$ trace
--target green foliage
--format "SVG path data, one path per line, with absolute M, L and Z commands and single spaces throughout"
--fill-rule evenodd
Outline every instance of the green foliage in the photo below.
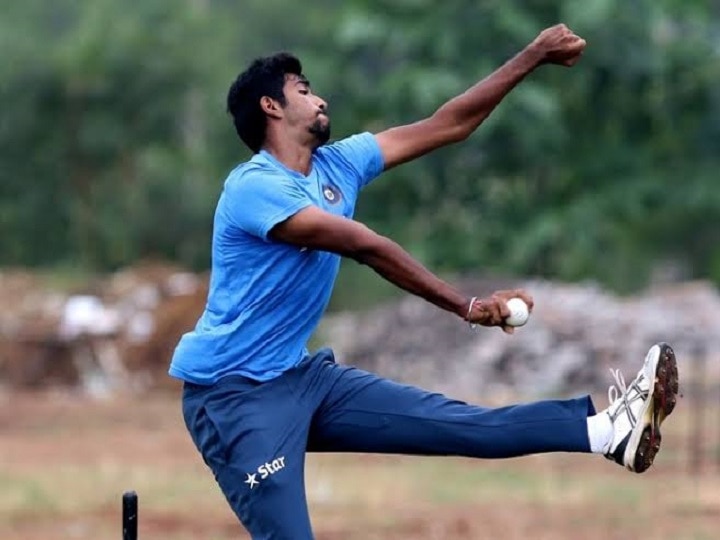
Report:
M 354 63 L 352 68 L 366 72 L 353 79 L 371 78 L 380 82 L 366 99 L 381 104 L 370 124 L 408 122 L 499 64 L 543 26 L 563 19 L 589 40 L 589 46 L 583 62 L 573 70 L 547 67 L 524 81 L 469 142 L 393 172 L 393 180 L 370 189 L 360 215 L 380 225 L 388 223 L 387 209 L 409 224 L 404 230 L 411 245 L 422 244 L 424 260 L 434 268 L 483 268 L 494 271 L 555 276 L 565 279 L 597 278 L 621 290 L 644 285 L 657 263 L 683 267 L 685 277 L 715 277 L 711 261 L 717 258 L 719 226 L 715 199 L 718 94 L 710 82 L 720 66 L 712 38 L 720 27 L 720 20 L 701 2 L 688 3 L 641 1 L 631 3 L 610 0 L 589 3 L 560 2 L 447 3 L 444 9 L 429 9 L 429 2 L 402 2 L 395 34 L 376 32 L 360 35 L 345 44 L 348 57 L 381 54 L 382 66 Z M 441 32 L 434 40 L 427 29 L 463 29 L 482 19 L 482 30 Z M 357 2 L 380 14 L 386 2 Z M 423 28 L 425 39 L 407 46 L 406 34 L 413 36 Z M 402 35 L 406 49 L 393 42 Z
M 547 25 L 564 21 L 589 40 L 586 55 L 576 68 L 543 67 L 521 84 L 471 139 L 394 170 L 365 191 L 357 217 L 398 240 L 426 264 L 440 272 L 477 270 L 601 281 L 623 291 L 644 285 L 659 264 L 680 269 L 683 277 L 720 278 L 720 196 L 716 187 L 720 136 L 719 56 L 720 14 L 708 2 L 667 0 L 505 1 L 358 0 L 297 3 L 286 0 L 206 0 L 59 1 L 10 3 L 0 21 L 0 41 L 7 60 L 0 65 L 0 265 L 79 266 L 92 270 L 120 267 L 142 257 L 167 257 L 196 268 L 207 268 L 213 207 L 228 169 L 248 155 L 238 142 L 223 108 L 228 84 L 252 57 L 288 48 L 300 55 L 316 90 L 330 100 L 336 136 L 414 121 L 477 81 L 514 54 Z M 346 279 L 366 275 L 345 271 Z

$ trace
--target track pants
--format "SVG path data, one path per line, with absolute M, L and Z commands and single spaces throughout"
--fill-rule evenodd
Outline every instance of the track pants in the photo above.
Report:
M 304 477 L 304 452 L 365 452 L 391 454 L 464 456 L 482 458 L 505 458 L 544 452 L 589 452 L 586 418 L 596 412 L 589 396 L 576 399 L 544 401 L 492 409 L 483 408 L 387 380 L 355 368 L 336 364 L 330 349 L 323 349 L 276 379 L 261 383 L 242 377 L 226 377 L 211 387 L 186 383 L 183 392 L 183 414 L 188 429 L 194 442 L 234 511 L 254 540 L 309 540 L 313 538 L 305 494 Z

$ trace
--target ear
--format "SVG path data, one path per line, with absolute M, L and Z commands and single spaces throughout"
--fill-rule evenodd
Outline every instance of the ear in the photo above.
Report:
M 282 118 L 283 114 L 283 110 L 279 103 L 275 100 L 267 96 L 263 96 L 260 100 L 260 105 L 264 113 L 269 116 L 273 118 Z

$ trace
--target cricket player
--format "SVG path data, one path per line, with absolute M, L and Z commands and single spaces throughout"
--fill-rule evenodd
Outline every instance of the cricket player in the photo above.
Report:
M 392 381 L 337 362 L 329 348 L 310 354 L 306 345 L 328 304 L 342 256 L 368 266 L 389 282 L 458 316 L 458 323 L 495 327 L 510 334 L 515 330 L 506 323 L 508 299 L 519 296 L 532 308 L 532 297 L 522 289 L 469 298 L 427 270 L 396 243 L 352 219 L 360 191 L 383 172 L 441 147 L 463 141 L 481 125 L 505 96 L 530 73 L 544 65 L 574 66 L 587 44 L 563 24 L 547 28 L 507 63 L 423 120 L 374 134 L 360 133 L 330 144 L 330 121 L 326 102 L 314 93 L 297 57 L 284 53 L 256 60 L 231 84 L 227 105 L 240 139 L 253 151 L 253 157 L 230 172 L 217 204 L 212 241 L 212 267 L 207 305 L 195 328 L 179 340 L 168 373 L 184 382 L 182 404 L 185 422 L 193 440 L 236 515 L 255 540 L 313 539 L 304 486 L 305 452 L 355 452 L 488 458 L 505 458 L 545 452 L 596 453 L 638 473 L 648 469 L 660 447 L 660 424 L 674 408 L 678 386 L 675 356 L 669 344 L 652 345 L 636 377 L 628 385 L 617 370 L 608 408 L 597 412 L 589 396 L 566 400 L 552 400 L 495 408 L 484 408 Z

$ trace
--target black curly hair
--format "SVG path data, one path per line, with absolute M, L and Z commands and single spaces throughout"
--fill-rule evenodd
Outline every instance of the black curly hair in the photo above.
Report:
M 266 135 L 267 121 L 264 113 L 260 105 L 261 98 L 266 96 L 278 101 L 283 107 L 287 103 L 283 91 L 286 76 L 290 74 L 302 77 L 302 65 L 298 58 L 286 52 L 282 52 L 270 56 L 255 59 L 246 70 L 239 75 L 230 87 L 227 99 L 227 109 L 232 116 L 236 131 L 241 140 L 255 153 L 259 152 L 265 140 Z

